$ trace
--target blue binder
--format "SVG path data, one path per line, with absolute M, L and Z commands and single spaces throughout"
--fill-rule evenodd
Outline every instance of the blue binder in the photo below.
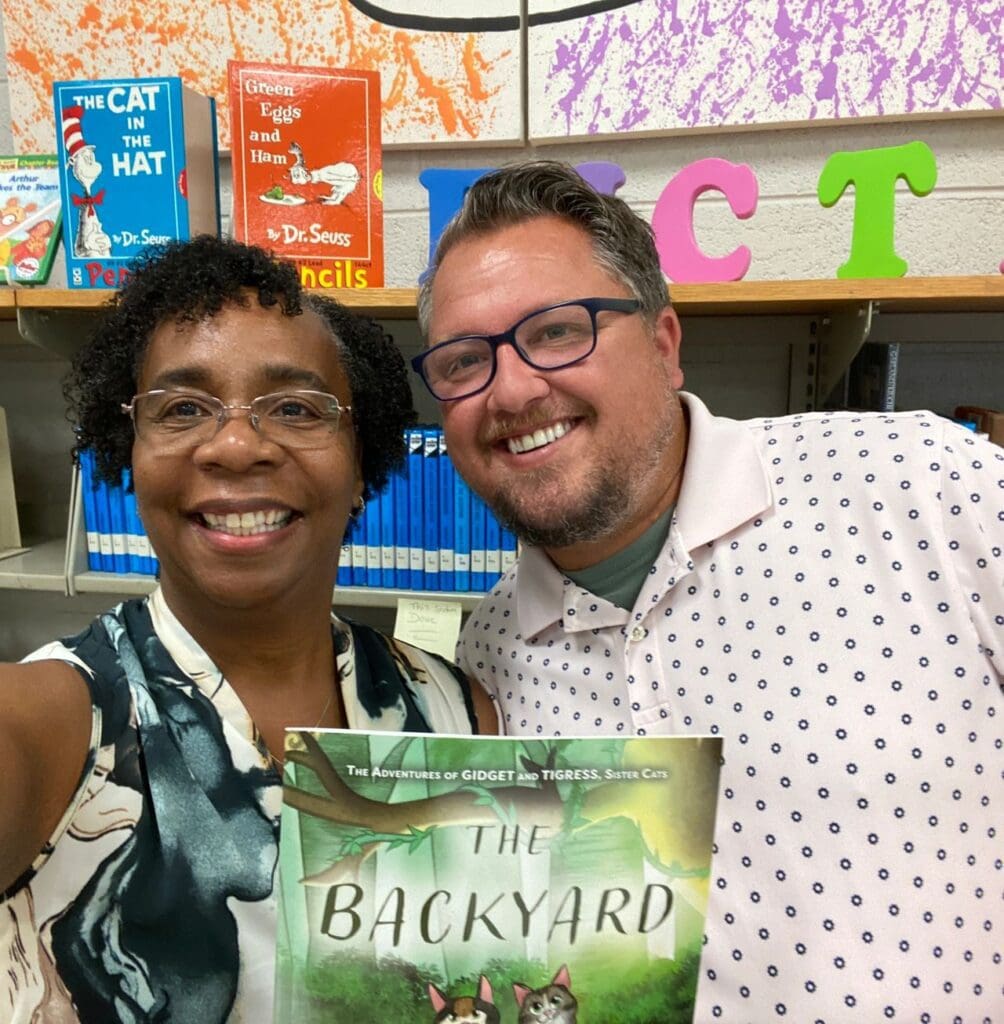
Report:
M 416 590 L 424 590 L 424 564 L 423 547 L 424 543 L 423 464 L 423 451 L 424 441 L 421 428 L 415 427 L 408 432 L 408 452 L 407 461 L 409 500 L 409 550 L 410 588 Z
M 485 589 L 487 590 L 494 586 L 501 574 L 501 527 L 493 512 L 486 509 L 485 552 L 485 572 L 486 578 Z
M 439 527 L 440 531 L 439 546 L 439 575 L 440 591 L 455 591 L 455 527 L 454 506 L 455 470 L 448 456 L 445 434 L 440 429 L 438 433 L 439 489 Z
M 409 504 L 409 488 L 406 461 L 393 476 L 392 485 L 394 496 L 394 554 L 395 560 L 394 585 L 400 589 L 408 589 L 411 583 L 410 576 Z
M 426 590 L 435 591 L 440 589 L 440 545 L 439 490 L 438 475 L 439 453 L 438 428 L 426 427 L 423 431 L 423 504 L 424 540 L 423 546 L 424 568 L 424 585 Z
M 486 542 L 487 508 L 483 500 L 472 491 L 471 496 L 471 591 L 484 592 L 487 587 L 486 562 Z
M 471 492 L 465 481 L 454 469 L 453 473 L 454 481 L 453 509 L 454 533 L 454 589 L 459 592 L 468 592 L 471 588 Z
M 395 493 L 392 482 L 389 478 L 380 495 L 380 548 L 381 586 L 387 588 L 395 588 Z
M 101 556 L 100 539 L 101 525 L 98 507 L 98 496 L 94 471 L 94 455 L 89 449 L 79 452 L 80 486 L 82 494 L 86 540 L 88 569 L 92 571 L 102 571 L 104 567 Z
M 365 586 L 377 588 L 381 586 L 381 538 L 382 494 L 378 493 L 373 495 L 367 504 L 363 518 L 365 525 L 365 539 L 366 561 Z

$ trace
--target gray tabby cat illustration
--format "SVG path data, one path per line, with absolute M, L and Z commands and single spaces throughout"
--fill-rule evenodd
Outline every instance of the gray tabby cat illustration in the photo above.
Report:
M 434 985 L 430 983 L 426 988 L 435 1013 L 434 1024 L 500 1024 L 500 1014 L 493 1001 L 493 992 L 488 978 L 481 974 L 477 996 L 463 996 L 449 999 Z
M 570 990 L 570 976 L 566 965 L 562 965 L 549 985 L 535 989 L 519 983 L 513 983 L 514 994 L 519 1008 L 518 1024 L 576 1024 L 577 1016 L 577 1000 Z

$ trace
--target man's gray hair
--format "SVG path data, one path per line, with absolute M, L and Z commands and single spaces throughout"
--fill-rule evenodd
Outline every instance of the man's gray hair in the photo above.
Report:
M 544 216 L 556 216 L 583 229 L 592 238 L 596 262 L 624 284 L 642 304 L 641 312 L 651 324 L 669 301 L 667 287 L 663 277 L 651 227 L 621 199 L 596 192 L 570 165 L 558 161 L 536 160 L 506 166 L 482 176 L 468 189 L 461 209 L 448 224 L 439 239 L 432 265 L 419 291 L 418 313 L 421 330 L 427 338 L 432 309 L 432 290 L 436 272 L 449 251 L 462 241 Z

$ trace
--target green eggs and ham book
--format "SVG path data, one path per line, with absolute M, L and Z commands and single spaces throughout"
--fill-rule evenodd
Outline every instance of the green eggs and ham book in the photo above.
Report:
M 281 831 L 275 1024 L 475 1021 L 479 1024 L 686 1024 L 692 1021 L 709 884 L 721 741 L 712 737 L 566 738 L 548 739 L 426 736 L 329 730 L 288 732 Z

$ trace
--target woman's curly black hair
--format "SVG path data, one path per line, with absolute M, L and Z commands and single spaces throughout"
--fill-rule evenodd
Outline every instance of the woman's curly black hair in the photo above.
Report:
M 82 449 L 94 450 L 98 477 L 117 484 L 131 464 L 133 433 L 131 419 L 120 411 L 136 392 L 138 376 L 152 333 L 164 323 L 193 323 L 215 316 L 228 304 L 248 305 L 250 292 L 264 308 L 278 305 L 284 316 L 298 316 L 308 309 L 317 313 L 329 326 L 338 345 L 351 388 L 352 422 L 360 449 L 365 498 L 380 490 L 405 453 L 403 430 L 416 421 L 404 359 L 392 340 L 374 320 L 355 314 L 331 299 L 303 293 L 295 268 L 279 262 L 262 249 L 227 239 L 201 235 L 188 242 L 173 242 L 147 249 L 132 267 L 130 279 L 112 301 L 97 330 L 75 357 L 63 390 L 76 431 L 75 458 Z

